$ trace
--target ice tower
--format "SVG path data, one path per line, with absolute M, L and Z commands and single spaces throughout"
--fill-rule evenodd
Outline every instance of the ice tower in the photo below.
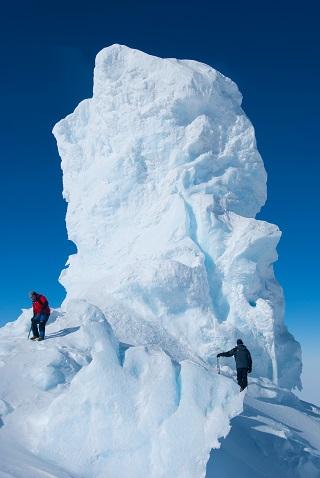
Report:
M 131 344 L 157 344 L 178 360 L 191 357 L 210 362 L 218 351 L 232 346 L 240 335 L 255 355 L 261 357 L 255 367 L 255 374 L 265 376 L 286 387 L 300 386 L 300 347 L 284 326 L 283 293 L 274 276 L 273 263 L 277 258 L 276 247 L 281 234 L 277 226 L 254 219 L 266 200 L 266 175 L 262 160 L 257 150 L 253 127 L 241 108 L 241 95 L 235 83 L 211 67 L 195 61 L 157 58 L 121 45 L 114 45 L 104 49 L 96 56 L 93 97 L 80 103 L 74 112 L 56 125 L 54 131 L 62 160 L 64 196 L 68 203 L 67 224 L 69 238 L 76 244 L 78 252 L 69 258 L 69 267 L 61 274 L 61 281 L 67 291 L 67 299 L 83 298 L 102 309 L 120 339 Z

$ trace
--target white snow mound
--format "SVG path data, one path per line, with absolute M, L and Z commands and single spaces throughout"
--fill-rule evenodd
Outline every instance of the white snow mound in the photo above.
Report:
M 233 381 L 210 371 L 190 361 L 173 362 L 163 350 L 141 346 L 135 347 L 119 344 L 102 312 L 84 301 L 70 301 L 66 310 L 58 314 L 58 318 L 47 327 L 47 340 L 41 343 L 26 341 L 31 311 L 24 313 L 14 326 L 10 324 L 0 330 L 0 376 L 1 390 L 0 413 L 0 440 L 4 447 L 0 451 L 0 477 L 31 478 L 50 477 L 63 478 L 113 478 L 172 477 L 185 478 L 204 477 L 211 447 L 219 447 L 219 438 L 227 435 L 230 429 L 229 419 L 241 412 L 243 397 Z

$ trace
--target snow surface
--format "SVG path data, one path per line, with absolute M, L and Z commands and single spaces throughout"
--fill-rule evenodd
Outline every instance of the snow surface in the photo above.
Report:
M 286 389 L 281 389 L 266 379 L 251 379 L 244 403 L 244 409 L 241 415 L 232 420 L 231 432 L 222 443 L 220 450 L 213 450 L 207 466 L 207 478 L 229 478 L 235 475 L 240 478 L 273 478 L 277 477 L 286 478 L 320 478 L 320 408 L 316 406 L 300 400 L 293 393 Z
M 27 340 L 31 310 L 25 310 L 18 320 L 0 329 L 0 478 L 120 478 L 149 476 L 153 478 L 191 477 L 228 478 L 236 473 L 241 478 L 320 478 L 320 409 L 297 399 L 293 393 L 277 387 L 267 379 L 251 379 L 247 395 L 239 394 L 231 367 L 222 367 L 222 374 L 187 360 L 178 364 L 160 349 L 139 346 L 133 347 L 118 342 L 100 310 L 84 301 L 69 302 L 65 310 L 55 311 L 47 328 L 46 342 L 36 343 Z M 218 448 L 220 437 L 225 437 L 220 450 L 214 450 L 206 467 L 211 447 Z M 244 413 L 232 420 L 230 433 L 229 419 L 241 412 L 244 397 Z
M 68 294 L 61 308 L 52 312 L 45 342 L 26 341 L 32 310 L 25 310 L 17 321 L 0 329 L 0 477 L 29 478 L 48 477 L 67 478 L 189 478 L 233 476 L 240 464 L 254 476 L 319 477 L 319 410 L 298 400 L 289 389 L 300 386 L 301 348 L 285 327 L 283 293 L 274 276 L 273 269 L 280 232 L 276 226 L 254 219 L 266 200 L 266 173 L 255 143 L 253 127 L 241 108 L 241 94 L 233 82 L 209 66 L 193 61 L 158 58 L 115 44 L 97 54 L 93 95 L 53 128 L 62 160 L 64 196 L 68 203 L 66 220 L 69 238 L 77 245 L 77 254 L 71 256 L 60 278 Z M 240 393 L 235 381 L 233 359 L 222 362 L 222 375 L 218 375 L 214 367 L 216 352 L 233 347 L 237 338 L 242 337 L 253 354 L 254 370 L 248 394 Z M 229 436 L 231 418 L 234 424 Z M 267 458 L 273 461 L 268 469 Z

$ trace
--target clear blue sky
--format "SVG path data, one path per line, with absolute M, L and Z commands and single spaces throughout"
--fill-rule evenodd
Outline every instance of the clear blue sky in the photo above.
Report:
M 58 276 L 74 246 L 67 241 L 64 217 L 66 208 L 61 195 L 62 186 L 59 155 L 51 131 L 54 123 L 73 110 L 80 100 L 91 95 L 94 58 L 99 50 L 113 43 L 122 43 L 158 56 L 196 59 L 210 64 L 235 81 L 244 95 L 244 109 L 254 124 L 258 143 L 268 174 L 268 201 L 259 217 L 278 224 L 284 233 L 278 251 L 280 259 L 276 267 L 277 277 L 285 290 L 287 305 L 287 322 L 291 330 L 312 340 L 320 323 L 319 265 L 319 100 L 319 14 L 315 2 L 216 1 L 212 0 L 195 2 L 159 0 L 110 2 L 106 1 L 7 2 L 2 6 L 0 31 L 1 65 L 1 111 L 0 120 L 1 142 L 1 172 L 0 205 L 1 209 L 0 260 L 1 270 L 0 323 L 15 319 L 21 308 L 29 306 L 27 294 L 31 288 L 46 293 L 52 305 L 59 306 L 65 292 L 58 282 Z

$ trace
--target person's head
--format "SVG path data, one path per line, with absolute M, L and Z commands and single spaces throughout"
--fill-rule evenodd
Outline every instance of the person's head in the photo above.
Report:
M 243 343 L 242 339 L 237 339 L 237 345 L 243 345 Z
M 29 297 L 33 302 L 36 298 L 37 293 L 34 291 L 30 291 L 29 293 Z

